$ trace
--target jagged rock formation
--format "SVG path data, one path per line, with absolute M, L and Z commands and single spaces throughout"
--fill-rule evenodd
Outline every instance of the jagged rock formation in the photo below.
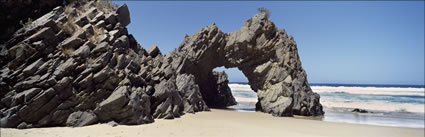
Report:
M 70 0 L 36 0 L 38 1 L 30 0 L 25 1 L 7 0 L 4 0 L 0 1 L 0 29 L 2 33 L 0 33 L 0 43 L 4 42 L 5 41 L 18 29 L 22 27 L 22 25 L 20 21 L 24 21 L 22 23 L 23 23 L 27 22 L 29 18 L 33 18 L 32 19 L 40 17 L 49 12 L 54 8 L 68 2 Z
M 222 66 L 229 68 L 236 67 L 243 72 L 248 79 L 250 87 L 257 93 L 258 97 L 257 110 L 272 114 L 276 116 L 291 116 L 294 114 L 298 115 L 315 116 L 323 114 L 322 107 L 319 101 L 320 96 L 316 93 L 312 92 L 306 78 L 306 74 L 301 65 L 294 39 L 283 30 L 278 30 L 273 23 L 269 21 L 266 13 L 261 12 L 245 22 L 240 30 L 232 33 L 222 33 L 215 24 L 201 29 L 196 34 L 186 37 L 179 47 L 166 56 L 171 60 L 171 68 L 175 70 L 177 74 L 191 74 L 195 76 L 196 81 L 199 85 L 204 99 L 207 104 L 212 104 L 217 105 L 216 99 L 214 91 L 209 85 L 211 80 L 211 73 L 214 68 Z
M 253 90 L 258 93 L 257 109 L 278 116 L 305 115 L 309 116 L 323 115 L 322 107 L 319 102 L 319 95 L 312 92 L 306 79 L 306 73 L 302 68 L 297 52 L 295 41 L 282 30 L 277 30 L 273 23 L 269 21 L 265 13 L 260 13 L 245 22 L 241 30 L 230 33 L 222 33 L 215 24 L 202 29 L 194 35 L 187 36 L 180 46 L 165 57 L 156 45 L 148 50 L 143 49 L 125 27 L 131 22 L 126 4 L 116 9 L 99 4 L 98 2 L 75 2 L 64 8 L 58 7 L 15 32 L 10 40 L 0 44 L 0 127 L 14 127 L 23 128 L 53 126 L 83 126 L 97 123 L 140 124 L 153 122 L 154 118 L 175 118 L 187 113 L 209 110 L 209 107 L 225 107 L 236 103 L 230 91 L 226 74 L 212 71 L 215 67 L 223 66 L 227 68 L 237 67 L 246 75 Z
M 1 46 L 2 59 L 0 91 L 1 99 L 0 105 L 1 127 L 18 127 L 22 128 L 52 126 L 82 126 L 102 122 L 114 121 L 120 124 L 140 124 L 153 122 L 153 118 L 172 118 L 180 116 L 185 112 L 194 112 L 208 109 L 201 97 L 199 89 L 194 82 L 194 77 L 190 75 L 177 75 L 172 72 L 162 71 L 163 56 L 156 47 L 148 52 L 139 45 L 131 34 L 127 33 L 126 25 L 130 23 L 129 14 L 126 4 L 120 7 L 115 11 L 110 9 L 103 9 L 94 2 L 88 3 L 75 3 L 65 8 L 59 7 L 36 20 L 31 24 L 17 31 L 10 40 Z M 185 80 L 176 82 L 176 78 Z
M 231 92 L 231 90 L 229 86 L 228 87 L 229 80 L 228 82 L 227 74 L 224 72 L 217 72 L 213 71 L 208 73 L 208 81 L 199 82 L 201 89 L 203 98 L 209 107 L 225 107 L 233 105 L 236 105 L 237 103 Z

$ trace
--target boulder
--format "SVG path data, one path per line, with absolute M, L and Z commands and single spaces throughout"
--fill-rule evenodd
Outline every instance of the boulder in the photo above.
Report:
M 176 77 L 176 82 L 177 90 L 183 95 L 183 99 L 184 111 L 188 113 L 192 113 L 200 111 L 205 111 L 209 110 L 208 106 L 207 106 L 202 97 L 202 95 L 198 86 L 195 82 L 195 77 L 192 75 L 185 74 L 181 74 Z
M 91 19 L 91 23 L 96 24 L 98 24 L 101 20 L 102 22 L 104 18 L 105 20 L 104 12 L 100 12 L 96 14 L 96 16 Z
M 354 109 L 350 112 L 364 113 L 369 113 L 369 111 L 362 109 L 356 108 Z
M 105 21 L 103 20 L 101 20 L 95 24 L 95 27 L 100 28 L 105 28 L 106 26 Z
M 109 125 L 113 127 L 120 125 L 118 123 L 114 121 L 111 121 L 107 123 Z
M 66 39 L 59 45 L 63 48 L 66 49 L 75 49 L 79 48 L 83 43 L 84 45 L 84 41 L 78 37 L 70 37 Z
M 171 78 L 169 80 L 165 81 L 165 80 L 160 82 L 159 84 L 155 85 L 155 91 L 153 95 L 152 96 L 152 103 L 153 101 L 152 108 L 155 110 L 152 117 L 157 118 L 171 119 L 177 117 L 178 117 L 183 114 L 182 113 L 183 110 L 180 110 L 180 106 L 184 104 L 182 104 L 182 99 L 177 90 L 175 79 Z
M 110 120 L 111 118 L 118 117 L 119 113 L 123 110 L 120 110 L 127 104 L 129 100 L 128 95 L 128 87 L 126 86 L 121 86 L 123 87 L 118 87 L 110 96 L 99 104 L 98 108 L 95 109 L 95 112 L 99 117 L 102 121 Z
M 45 39 L 49 39 L 53 37 L 54 35 L 55 37 L 55 34 L 52 29 L 53 28 L 48 27 L 44 27 L 46 28 L 43 28 L 39 31 L 28 38 L 26 39 L 30 42 L 28 43 L 34 42 Z
M 78 111 L 70 114 L 67 119 L 66 124 L 67 126 L 78 127 L 94 124 L 98 120 L 96 116 L 93 112 Z
M 39 59 L 25 68 L 23 71 L 24 75 L 29 75 L 27 76 L 32 75 L 38 70 L 38 68 L 42 65 L 43 65 L 44 62 L 42 58 Z
M 149 56 L 153 57 L 153 58 L 157 56 L 159 53 L 160 55 L 160 51 L 157 45 L 153 45 L 147 52 Z
M 109 15 L 108 13 L 105 17 L 105 21 L 108 23 L 106 24 L 110 24 L 112 26 L 116 24 L 117 23 L 116 14 L 109 13 Z
M 97 45 L 96 46 L 91 52 L 91 54 L 102 53 L 108 50 L 108 46 L 109 46 L 107 42 L 103 42 Z
M 14 114 L 10 115 L 0 118 L 0 127 L 17 127 L 19 123 L 20 120 L 17 114 Z
M 89 46 L 85 45 L 82 46 L 73 52 L 72 55 L 74 57 L 80 57 L 85 58 L 89 56 L 90 54 L 90 50 Z
M 59 97 L 60 99 L 64 99 L 64 100 L 73 95 L 72 90 L 73 89 L 72 84 L 72 79 L 69 77 L 65 77 L 63 78 L 59 81 L 58 81 L 56 85 L 53 86 L 53 89 L 58 92 Z
M 77 18 L 74 22 L 76 24 L 81 27 L 82 27 L 89 23 L 89 21 L 86 16 L 81 16 Z
M 97 73 L 93 75 L 93 78 L 94 82 L 98 83 L 102 82 L 110 77 L 112 74 L 113 73 L 110 67 L 106 66 L 108 67 L 106 67 Z
M 214 71 L 209 73 L 207 79 L 209 80 L 204 80 L 206 81 L 200 83 L 202 96 L 206 103 L 209 107 L 219 107 L 217 108 L 225 107 L 233 105 L 236 105 L 237 103 L 232 95 L 230 87 L 228 85 L 229 82 L 227 78 L 227 74 L 224 72 L 216 72 Z
M 22 120 L 26 122 L 35 122 L 39 120 L 45 115 L 49 112 L 48 111 L 52 109 L 52 105 L 54 106 L 57 101 L 52 99 L 55 96 L 56 92 L 54 89 L 51 88 L 43 91 L 40 91 L 36 96 L 32 98 L 30 102 L 26 105 L 23 106 L 17 113 Z M 50 105 L 49 102 L 52 102 Z
M 32 88 L 30 89 L 29 89 L 17 94 L 14 96 L 14 100 L 18 101 L 22 103 L 29 103 L 33 97 L 39 93 L 39 92 L 43 90 L 40 88 Z M 24 102 L 21 102 L 22 101 Z
M 116 12 L 118 14 L 117 18 L 118 16 L 118 21 L 124 26 L 128 26 L 126 25 L 130 24 L 130 15 L 129 10 L 126 4 L 121 5 L 119 8 L 118 8 Z

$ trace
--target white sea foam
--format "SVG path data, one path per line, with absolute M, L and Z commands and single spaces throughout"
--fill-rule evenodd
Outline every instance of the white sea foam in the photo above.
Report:
M 420 113 L 424 113 L 424 104 L 404 103 L 392 102 L 388 101 L 376 100 L 353 100 L 350 98 L 332 98 L 323 96 L 320 101 L 324 107 L 333 108 L 359 108 L 374 111 L 397 112 L 407 112 Z M 311 86 L 312 90 L 320 94 L 323 93 L 334 93 L 341 92 L 353 94 L 378 95 L 396 95 L 417 96 L 424 96 L 425 93 L 424 88 L 406 88 L 384 87 L 350 87 L 340 86 L 336 87 L 328 86 Z
M 312 90 L 317 93 L 342 92 L 353 94 L 359 94 L 380 95 L 408 95 L 421 96 L 425 96 L 425 88 L 414 88 L 388 87 L 359 87 L 333 86 L 311 86 Z M 233 90 L 237 90 L 252 91 L 252 90 L 248 84 L 229 84 L 229 87 Z
M 422 104 L 414 104 L 400 103 L 396 103 L 381 101 L 377 101 L 357 102 L 346 102 L 345 100 L 341 99 L 330 99 L 323 98 L 320 102 L 324 107 L 329 108 L 358 108 L 365 109 L 371 111 L 395 112 L 405 112 L 420 113 L 424 113 L 424 105 Z
M 241 90 L 248 91 L 252 91 L 252 88 L 251 90 L 250 85 L 246 84 L 228 84 L 228 85 L 231 89 L 232 90 Z
M 243 97 L 239 97 L 235 96 L 234 99 L 235 97 L 236 102 L 256 102 L 259 100 L 256 98 L 251 98 Z
M 398 112 L 405 112 L 424 113 L 424 104 L 401 103 L 385 101 L 371 100 L 354 100 L 350 98 L 339 98 L 322 96 L 320 100 L 321 104 L 325 107 L 330 108 L 359 108 L 368 110 L 373 111 Z M 336 86 L 338 87 L 330 86 L 311 86 L 313 91 L 319 93 L 332 93 L 343 92 L 353 94 L 378 95 L 396 95 L 419 96 L 425 96 L 425 88 L 408 88 L 386 87 L 354 87 Z M 238 90 L 241 91 L 253 91 L 248 84 L 228 84 L 232 91 Z M 246 97 L 238 96 L 237 92 L 235 92 L 234 96 L 237 102 L 257 102 L 257 97 Z M 254 94 L 254 92 L 249 92 Z
M 312 90 L 320 94 L 321 93 L 343 92 L 353 94 L 359 94 L 378 95 L 406 95 L 421 96 L 425 96 L 425 88 L 408 88 L 388 87 L 351 87 L 339 86 L 335 87 L 331 86 L 311 86 Z

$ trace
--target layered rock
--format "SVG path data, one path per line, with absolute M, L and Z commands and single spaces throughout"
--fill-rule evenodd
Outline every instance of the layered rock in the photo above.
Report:
M 123 5 L 117 9 L 99 6 L 96 2 L 82 3 L 77 2 L 65 7 L 56 7 L 50 12 L 34 21 L 29 25 L 17 31 L 10 40 L 1 45 L 1 59 L 2 65 L 1 69 L 0 98 L 0 123 L 1 127 L 17 127 L 21 128 L 55 126 L 83 126 L 98 123 L 115 122 L 119 124 L 140 124 L 153 122 L 153 118 L 175 118 L 185 113 L 191 113 L 208 109 L 201 96 L 199 89 L 194 82 L 194 77 L 190 75 L 177 75 L 172 71 L 163 71 L 162 66 L 164 58 L 158 49 L 148 52 L 139 45 L 132 35 L 127 32 L 126 25 L 130 24 L 129 12 L 127 6 Z M 176 82 L 177 78 L 186 80 Z
M 307 81 L 305 72 L 301 65 L 296 45 L 294 39 L 283 30 L 279 30 L 275 27 L 274 23 L 268 20 L 267 12 L 260 12 L 252 18 L 247 20 L 243 25 L 241 30 L 229 33 L 222 33 L 215 24 L 201 29 L 193 35 L 187 36 L 177 49 L 166 56 L 171 60 L 171 67 L 179 74 L 191 74 L 195 76 L 196 81 L 199 85 L 205 101 L 209 105 L 227 105 L 226 102 L 218 101 L 220 95 L 209 85 L 215 80 L 211 78 L 212 70 L 217 67 L 223 66 L 227 68 L 237 67 L 248 78 L 250 87 L 258 94 L 258 102 L 256 106 L 257 110 L 272 114 L 276 116 L 291 116 L 294 114 L 299 115 L 316 116 L 324 114 L 319 99 L 319 94 L 312 92 Z
M 236 104 L 228 85 L 227 75 L 223 72 L 212 72 L 213 68 L 223 66 L 227 68 L 236 67 L 242 71 L 248 79 L 251 87 L 258 95 L 257 110 L 279 116 L 287 116 L 298 115 L 315 116 L 323 114 L 322 107 L 319 102 L 320 95 L 313 93 L 308 84 L 305 72 L 302 68 L 298 55 L 295 41 L 282 30 L 277 29 L 265 13 L 259 13 L 252 18 L 247 20 L 239 31 L 228 33 L 221 32 L 215 24 L 201 29 L 193 35 L 187 36 L 177 49 L 164 56 L 156 45 L 146 51 L 125 28 L 130 22 L 128 7 L 124 5 L 118 8 L 106 7 L 96 2 L 75 2 L 65 7 L 58 7 L 14 33 L 11 39 L 1 44 L 0 57 L 0 126 L 24 128 L 54 126 L 83 126 L 98 123 L 125 124 L 129 125 L 154 122 L 154 118 L 172 119 L 187 113 L 209 110 L 209 107 L 224 107 Z
M 63 1 L 55 0 L 45 0 L 37 1 L 29 0 L 25 1 L 7 0 L 2 0 L 0 3 L 0 29 L 2 33 L 0 33 L 0 43 L 8 40 L 13 33 L 24 25 L 29 22 L 33 19 L 40 17 L 49 12 L 54 8 L 63 4 L 65 4 L 70 0 L 61 0 Z

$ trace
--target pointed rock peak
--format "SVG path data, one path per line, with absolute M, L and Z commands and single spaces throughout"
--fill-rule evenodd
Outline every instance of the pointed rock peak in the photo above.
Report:
M 123 4 L 123 5 L 119 7 L 116 11 L 116 12 L 118 15 L 118 19 L 120 23 L 124 26 L 128 26 L 126 25 L 130 24 L 130 15 L 128 7 L 126 4 Z

